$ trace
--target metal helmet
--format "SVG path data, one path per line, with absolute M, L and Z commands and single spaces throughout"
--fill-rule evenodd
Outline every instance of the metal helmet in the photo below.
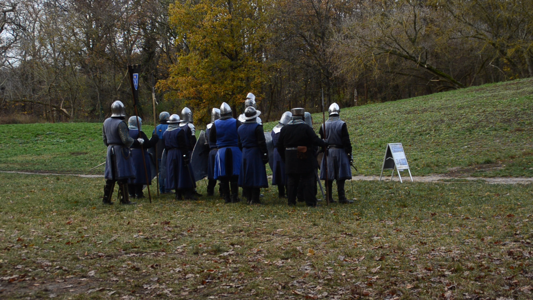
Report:
M 291 108 L 292 117 L 295 118 L 293 117 L 298 117 L 303 118 L 304 116 L 304 112 L 305 112 L 304 108 L 293 108 L 292 110 Z
M 119 100 L 117 100 L 112 103 L 111 108 L 112 115 L 110 116 L 113 118 L 122 118 L 126 116 L 125 107 L 123 103 Z
M 244 112 L 245 119 L 246 121 L 250 120 L 254 120 L 262 113 L 254 108 L 255 107 L 250 106 L 245 109 L 245 114 Z
M 216 120 L 220 119 L 221 112 L 220 109 L 216 108 L 212 108 L 211 115 L 211 121 L 213 124 Z
M 169 124 L 177 124 L 180 122 L 180 118 L 179 115 L 175 114 L 172 114 L 169 118 L 167 122 Z
M 285 125 L 289 123 L 292 117 L 292 113 L 289 111 L 287 111 L 282 114 L 282 115 L 279 122 L 280 124 Z
M 329 115 L 339 115 L 340 111 L 340 108 L 338 104 L 336 103 L 334 103 L 330 105 L 328 111 Z
M 252 106 L 252 107 L 256 108 L 256 106 L 255 95 L 252 93 L 248 93 L 246 97 L 245 104 L 245 108 Z
M 225 120 L 223 119 L 228 119 L 232 117 L 232 110 L 230 106 L 225 102 L 223 102 L 220 108 L 220 112 L 221 116 L 220 119 Z
M 133 116 L 131 116 L 128 120 L 128 127 L 131 129 L 138 129 L 140 132 L 142 124 L 142 120 L 141 117 Z M 138 123 L 137 121 L 138 119 Z
M 305 112 L 304 115 L 304 120 L 306 124 L 312 127 L 313 123 L 312 119 L 312 115 L 309 112 Z
M 168 121 L 168 120 L 170 116 L 170 114 L 166 111 L 164 111 L 160 113 L 159 117 L 160 121 Z
M 191 110 L 187 107 L 185 107 L 181 112 L 181 122 L 186 123 L 193 123 L 193 115 Z

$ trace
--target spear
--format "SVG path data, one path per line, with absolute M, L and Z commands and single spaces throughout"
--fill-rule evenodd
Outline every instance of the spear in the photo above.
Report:
M 132 94 L 137 124 L 138 125 L 140 124 L 138 114 L 137 104 L 138 93 L 139 73 L 140 65 L 136 65 L 132 66 L 129 64 L 128 69 L 130 77 L 130 81 L 132 90 Z M 150 203 L 152 202 L 149 184 L 150 183 L 149 178 L 147 171 L 146 161 L 142 144 L 141 143 L 140 147 L 144 165 L 145 175 Z M 139 130 L 140 133 L 140 127 Z
M 157 135 L 157 130 L 156 109 L 156 96 L 155 91 L 154 78 L 152 74 L 152 97 L 153 111 L 154 125 L 155 129 L 154 131 Z M 155 146 L 155 154 L 156 152 L 155 159 L 156 180 L 157 188 L 157 195 L 159 198 L 159 169 L 157 155 L 158 151 L 157 147 L 157 143 Z
M 327 147 L 324 153 L 324 165 L 326 192 L 326 204 L 329 205 L 330 201 L 329 197 L 330 193 L 329 193 L 328 174 L 327 153 Z M 326 130 L 325 117 L 324 97 L 323 88 L 322 91 L 322 102 L 323 122 L 323 137 L 325 141 L 327 138 Z

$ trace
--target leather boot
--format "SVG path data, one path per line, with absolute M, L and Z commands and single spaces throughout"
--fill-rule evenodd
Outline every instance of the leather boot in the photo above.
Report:
M 115 184 L 115 181 L 111 180 L 106 180 L 106 185 L 105 183 L 104 189 L 103 204 L 110 205 L 114 204 L 113 203 L 111 200 Z
M 354 202 L 352 201 L 347 199 L 345 195 L 345 180 L 338 180 L 337 183 L 337 187 L 338 193 L 339 203 L 345 204 L 349 204 Z
M 260 197 L 260 188 L 252 188 L 252 198 L 250 202 L 250 204 L 261 204 Z
M 281 184 L 279 185 L 278 186 L 278 197 L 281 198 L 286 198 L 285 187 L 285 186 Z
M 120 204 L 127 205 L 132 205 L 137 203 L 135 203 L 130 201 L 129 198 L 128 186 L 126 182 L 120 183 L 119 181 L 119 190 Z
M 329 198 L 329 202 L 331 203 L 335 203 L 337 202 L 333 199 L 332 192 L 333 182 L 332 180 L 328 180 L 326 183 L 328 191 L 327 190 L 327 194 Z
M 213 196 L 214 194 L 214 189 L 216 185 L 216 180 L 212 179 L 208 179 L 207 194 L 207 196 Z
M 231 190 L 231 201 L 232 203 L 236 203 L 241 201 L 239 197 L 238 196 L 238 183 L 235 179 L 235 181 L 230 182 Z

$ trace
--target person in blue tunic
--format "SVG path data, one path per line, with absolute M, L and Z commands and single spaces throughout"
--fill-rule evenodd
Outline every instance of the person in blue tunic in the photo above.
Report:
M 282 161 L 281 156 L 277 148 L 278 141 L 280 133 L 282 128 L 291 121 L 292 115 L 291 111 L 287 111 L 283 113 L 278 124 L 274 127 L 271 133 L 272 140 L 274 149 L 273 151 L 272 172 L 272 185 L 278 185 L 278 194 L 279 198 L 286 198 L 286 194 L 287 176 L 285 172 L 284 162 Z
M 195 200 L 197 199 L 194 193 L 194 180 L 192 176 L 192 173 L 189 168 L 190 156 L 185 134 L 185 130 L 179 126 L 180 118 L 176 113 L 170 116 L 168 122 L 169 126 L 164 135 L 167 166 L 167 179 L 168 189 L 175 190 L 176 196 L 176 200 L 181 200 L 183 198 L 187 200 Z
M 225 199 L 225 203 L 235 203 L 241 201 L 238 197 L 238 181 L 242 158 L 241 146 L 238 134 L 238 129 L 242 123 L 232 117 L 232 112 L 231 108 L 227 103 L 223 102 L 220 108 L 221 118 L 215 121 L 210 130 L 209 139 L 217 145 L 218 150 L 215 157 L 214 178 L 220 181 L 221 189 Z
M 103 122 L 103 141 L 107 148 L 105 175 L 106 182 L 104 189 L 103 203 L 109 205 L 114 204 L 111 200 L 115 184 L 118 183 L 119 187 L 119 198 L 121 204 L 135 204 L 129 200 L 129 196 L 127 184 L 129 179 L 135 178 L 135 171 L 132 163 L 130 147 L 139 145 L 143 143 L 145 139 L 139 138 L 135 139 L 130 136 L 128 126 L 124 121 L 125 115 L 125 106 L 121 101 L 117 100 L 112 103 L 111 108 L 112 115 Z
M 338 104 L 334 103 L 328 108 L 329 117 L 325 124 L 325 132 L 323 124 L 320 128 L 319 134 L 329 144 L 322 160 L 320 178 L 326 181 L 326 165 L 325 163 L 327 155 L 327 183 L 328 196 L 331 202 L 335 202 L 332 197 L 332 189 L 333 179 L 337 184 L 337 190 L 339 203 L 352 203 L 353 201 L 348 200 L 345 195 L 345 180 L 353 178 L 350 167 L 352 163 L 352 148 L 346 123 L 340 119 L 340 108 Z
M 245 122 L 238 128 L 238 132 L 242 147 L 242 160 L 239 178 L 239 186 L 243 187 L 244 194 L 249 204 L 260 204 L 260 188 L 264 188 L 268 187 L 268 182 L 266 174 L 265 164 L 268 163 L 268 152 L 265 137 L 263 130 L 263 126 L 257 123 L 256 119 L 261 113 L 251 106 L 245 109 Z
M 152 176 L 151 171 L 151 158 L 147 150 L 154 147 L 157 143 L 159 139 L 157 135 L 152 135 L 150 141 L 141 128 L 142 124 L 142 118 L 135 116 L 131 116 L 128 121 L 129 133 L 131 137 L 135 139 L 140 138 L 144 140 L 143 144 L 138 146 L 132 145 L 132 161 L 135 172 L 135 178 L 129 180 L 128 185 L 129 194 L 130 198 L 144 198 L 143 189 L 143 185 L 151 185 L 151 180 Z
M 208 157 L 208 170 L 207 175 L 208 179 L 207 194 L 209 196 L 214 196 L 214 189 L 216 185 L 216 180 L 214 176 L 215 164 L 215 160 L 217 149 L 216 141 L 209 139 L 210 130 L 216 120 L 220 119 L 220 109 L 216 108 L 213 108 L 211 114 L 211 123 L 207 124 L 206 128 L 205 137 L 210 150 Z M 220 188 L 219 191 L 220 193 Z
M 159 190 L 161 194 L 168 192 L 166 189 L 166 169 L 165 162 L 162 161 L 162 156 L 164 148 L 164 141 L 163 136 L 166 131 L 168 127 L 167 122 L 170 116 L 169 112 L 164 111 L 159 114 L 160 124 L 156 126 L 155 130 L 153 131 L 153 135 L 156 134 L 159 138 L 155 148 L 155 152 L 157 160 L 157 165 L 158 169 L 157 171 L 159 175 Z

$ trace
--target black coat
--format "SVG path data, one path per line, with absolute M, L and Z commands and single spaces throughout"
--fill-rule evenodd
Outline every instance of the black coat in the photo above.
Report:
M 277 146 L 278 151 L 285 163 L 285 172 L 288 174 L 299 174 L 314 173 L 316 166 L 316 159 L 313 151 L 316 146 L 321 147 L 325 147 L 326 143 L 317 136 L 313 129 L 302 121 L 301 122 L 295 121 L 297 122 L 292 122 L 282 128 L 280 134 Z M 294 148 L 300 146 L 307 146 L 307 153 L 298 155 L 298 152 L 294 150 L 286 150 L 286 148 Z

